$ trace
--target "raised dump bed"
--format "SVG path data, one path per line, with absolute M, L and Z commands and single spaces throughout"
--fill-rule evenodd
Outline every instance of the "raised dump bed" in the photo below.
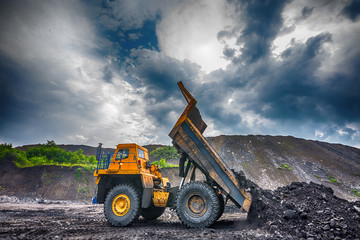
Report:
M 187 168 L 184 174 L 179 174 L 186 178 L 190 165 L 193 165 L 201 171 L 206 176 L 207 182 L 210 185 L 216 186 L 220 190 L 222 194 L 231 199 L 238 207 L 242 207 L 245 211 L 249 211 L 251 203 L 251 196 L 240 185 L 235 175 L 216 152 L 203 135 L 202 135 L 208 125 L 203 121 L 199 111 L 195 106 L 197 102 L 189 92 L 188 92 L 180 81 L 178 85 L 188 104 L 180 117 L 174 126 L 169 135 L 172 139 L 173 144 L 182 154 L 183 158 L 180 162 L 180 168 L 184 168 L 184 159 L 188 160 Z

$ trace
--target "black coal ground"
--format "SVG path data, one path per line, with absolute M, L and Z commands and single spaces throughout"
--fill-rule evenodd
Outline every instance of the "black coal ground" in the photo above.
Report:
M 360 239 L 360 201 L 354 202 L 349 202 L 334 195 L 333 189 L 312 182 L 308 183 L 293 182 L 290 186 L 281 187 L 273 191 L 269 190 L 263 190 L 250 181 L 246 181 L 240 174 L 237 174 L 239 180 L 250 188 L 253 198 L 252 206 L 248 215 L 248 221 L 274 234 L 274 236 L 281 236 L 288 239 Z

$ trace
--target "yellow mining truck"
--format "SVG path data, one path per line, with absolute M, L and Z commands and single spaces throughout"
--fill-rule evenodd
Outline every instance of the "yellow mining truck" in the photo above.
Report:
M 182 223 L 189 227 L 198 228 L 210 226 L 220 218 L 224 210 L 225 202 L 229 199 L 248 213 L 251 205 L 251 195 L 245 191 L 234 174 L 216 152 L 202 134 L 207 126 L 196 107 L 196 101 L 193 97 L 185 88 L 181 82 L 177 83 L 188 104 L 180 117 L 169 134 L 175 147 L 182 156 L 179 162 L 179 175 L 182 179 L 178 187 L 171 187 L 167 178 L 161 176 L 160 168 L 149 163 L 147 150 L 135 144 L 119 144 L 114 153 L 104 157 L 101 153 L 101 143 L 99 146 L 97 155 L 98 165 L 94 173 L 98 187 L 97 194 L 93 202 L 104 203 L 105 216 L 113 226 L 126 226 L 133 222 L 141 215 L 146 219 L 154 219 L 160 216 L 164 211 L 165 207 L 175 208 L 178 216 Z M 205 181 L 195 181 L 195 174 L 197 168 L 204 176 Z
M 158 166 L 150 164 L 147 149 L 133 143 L 127 144 L 118 144 L 114 153 L 103 154 L 102 145 L 101 142 L 98 147 L 96 155 L 98 162 L 94 175 L 96 177 L 97 193 L 92 203 L 104 203 L 104 212 L 107 219 L 113 226 L 126 226 L 137 220 L 140 215 L 146 219 L 155 219 L 162 215 L 166 206 L 172 206 L 175 200 L 174 198 L 177 191 L 178 187 L 171 188 L 168 178 L 162 177 L 161 172 Z

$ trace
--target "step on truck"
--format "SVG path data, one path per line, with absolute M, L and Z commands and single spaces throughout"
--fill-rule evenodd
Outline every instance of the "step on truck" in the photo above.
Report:
M 196 106 L 196 101 L 180 81 L 178 85 L 188 104 L 169 134 L 173 145 L 181 155 L 179 162 L 179 175 L 182 179 L 178 186 L 172 187 L 168 179 L 162 176 L 160 168 L 150 163 L 147 150 L 135 144 L 119 144 L 114 153 L 106 155 L 102 153 L 100 143 L 97 154 L 98 164 L 95 174 L 97 186 L 97 192 L 94 202 L 104 204 L 104 212 L 107 219 L 113 226 L 127 226 L 137 219 L 140 215 L 146 219 L 155 219 L 161 216 L 166 207 L 174 208 L 179 218 L 184 225 L 193 228 L 209 227 L 221 217 L 224 211 L 225 204 L 229 199 L 237 206 L 248 213 L 251 205 L 251 195 L 244 190 L 233 172 L 220 157 L 202 134 L 207 126 L 203 120 Z M 204 176 L 205 181 L 195 181 L 195 174 L 197 168 Z

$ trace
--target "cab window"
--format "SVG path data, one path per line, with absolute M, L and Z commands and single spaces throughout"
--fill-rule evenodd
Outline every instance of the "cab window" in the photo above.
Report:
M 129 153 L 129 149 L 119 149 L 116 157 L 115 160 L 120 160 L 128 158 Z
M 138 157 L 141 158 L 145 159 L 144 151 L 142 149 L 138 149 Z

